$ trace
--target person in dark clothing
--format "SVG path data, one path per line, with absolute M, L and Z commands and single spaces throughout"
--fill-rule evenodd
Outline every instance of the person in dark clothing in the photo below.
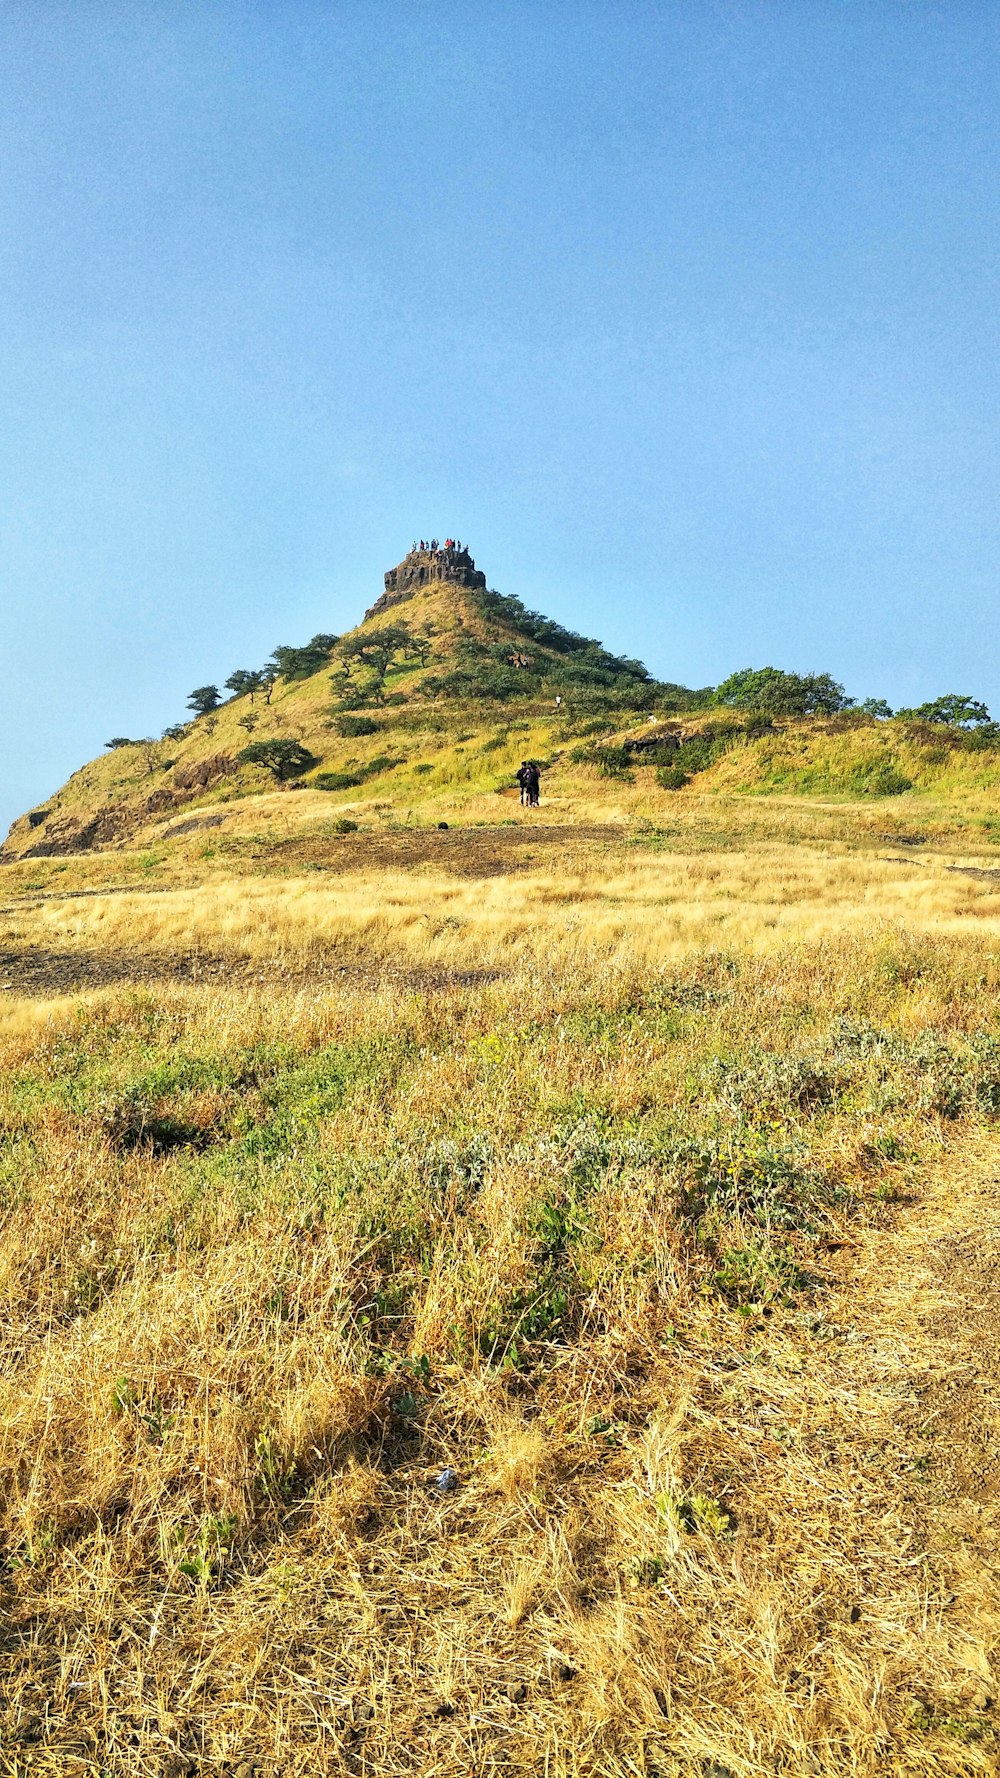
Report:
M 520 797 L 521 805 L 524 806 L 530 802 L 529 785 L 531 768 L 527 761 L 522 761 L 516 776 L 516 780 L 520 787 Z
M 538 808 L 539 804 L 540 782 L 540 774 L 538 766 L 531 761 L 527 768 L 527 785 L 529 806 Z

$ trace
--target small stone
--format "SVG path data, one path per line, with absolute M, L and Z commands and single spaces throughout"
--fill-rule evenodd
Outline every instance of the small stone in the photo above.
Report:
M 452 1492 L 458 1485 L 457 1471 L 451 1467 L 446 1467 L 436 1478 L 436 1487 L 442 1493 Z

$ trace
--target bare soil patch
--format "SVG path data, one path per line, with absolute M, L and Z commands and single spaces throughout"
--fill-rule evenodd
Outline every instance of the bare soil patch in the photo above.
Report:
M 332 960 L 328 963 L 312 960 L 302 965 L 270 958 L 266 962 L 201 954 L 147 953 L 137 951 L 63 950 L 29 947 L 0 951 L 0 994 L 33 998 L 50 998 L 108 987 L 162 983 L 229 985 L 281 984 L 290 987 L 350 981 L 376 988 L 390 980 L 399 986 L 429 991 L 451 988 L 465 989 L 499 979 L 503 972 L 493 969 L 456 969 L 434 968 L 407 971 L 396 967 L 363 967 Z
M 596 846 L 623 843 L 627 836 L 621 828 L 607 823 L 578 826 L 526 824 L 522 826 L 400 830 L 339 835 L 324 837 L 307 833 L 281 843 L 280 854 L 283 864 L 317 865 L 340 874 L 379 868 L 404 870 L 428 865 L 460 877 L 489 877 L 511 874 L 537 864 L 541 854 L 590 851 Z

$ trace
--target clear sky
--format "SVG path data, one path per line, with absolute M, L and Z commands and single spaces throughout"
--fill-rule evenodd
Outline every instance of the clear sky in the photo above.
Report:
M 41 799 L 113 734 L 147 735 L 184 716 L 186 693 L 291 643 L 354 623 L 415 536 L 452 533 L 468 540 L 490 583 L 683 683 L 703 686 L 747 664 L 833 672 L 853 693 L 907 704 L 952 689 L 1000 706 L 998 633 L 998 275 L 1000 11 L 986 0 L 769 0 L 124 0 L 6 0 L 0 12 L 0 373 L 0 586 L 4 603 L 0 821 Z

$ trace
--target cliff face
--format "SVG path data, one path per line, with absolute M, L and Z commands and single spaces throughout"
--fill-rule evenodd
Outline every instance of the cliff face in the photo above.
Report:
M 486 576 L 476 569 L 474 561 L 467 549 L 451 547 L 412 549 L 400 564 L 384 574 L 385 591 L 365 614 L 367 620 L 410 598 L 422 588 L 434 583 L 452 584 L 472 589 L 486 589 Z

